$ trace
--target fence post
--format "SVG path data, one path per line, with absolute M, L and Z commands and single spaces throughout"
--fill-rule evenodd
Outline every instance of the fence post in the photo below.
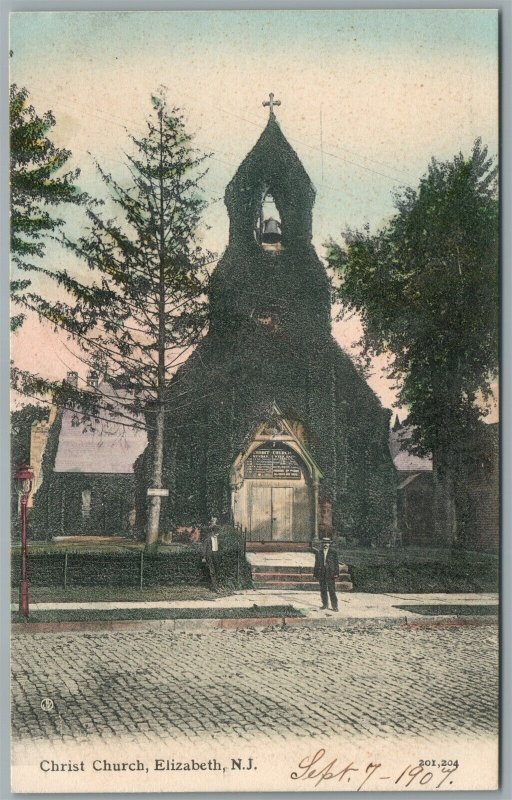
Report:
M 141 591 L 143 588 L 143 578 L 144 558 L 144 552 L 145 551 L 141 550 L 140 557 L 140 580 L 139 587 Z
M 67 577 L 68 557 L 68 553 L 66 550 L 64 560 L 64 589 L 68 588 L 67 587 Z
M 61 489 L 61 496 L 60 519 L 60 524 L 61 534 L 65 534 L 65 501 L 66 493 L 65 489 Z

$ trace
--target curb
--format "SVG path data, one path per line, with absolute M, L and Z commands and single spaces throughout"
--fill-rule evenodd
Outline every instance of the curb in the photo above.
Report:
M 359 628 L 384 628 L 398 626 L 413 630 L 429 627 L 470 627 L 497 624 L 497 620 L 488 617 L 444 615 L 425 617 L 406 615 L 397 617 L 352 617 L 322 618 L 277 616 L 273 617 L 201 619 L 196 618 L 182 619 L 142 620 L 104 620 L 12 623 L 10 631 L 14 634 L 60 633 L 75 632 L 119 632 L 131 630 L 165 629 L 171 632 L 204 631 L 213 629 L 232 630 L 263 628 L 314 627 Z
M 54 633 L 92 631 L 100 632 L 153 629 L 164 629 L 177 632 L 196 631 L 215 629 L 232 629 L 262 627 L 274 627 L 306 621 L 306 618 L 266 617 L 264 618 L 210 618 L 202 619 L 198 618 L 180 619 L 140 620 L 98 620 L 12 623 L 11 628 L 12 633 Z

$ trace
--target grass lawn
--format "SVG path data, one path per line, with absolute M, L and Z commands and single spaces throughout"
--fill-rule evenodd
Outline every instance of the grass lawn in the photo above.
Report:
M 65 603 L 95 602 L 164 601 L 213 600 L 220 596 L 225 596 L 232 593 L 227 591 L 215 593 L 206 587 L 198 586 L 159 586 L 140 589 L 135 587 L 93 586 L 67 588 L 31 586 L 29 590 L 30 603 L 54 602 Z M 17 604 L 19 597 L 18 589 L 11 589 L 11 602 Z
M 393 607 L 403 610 L 427 616 L 447 615 L 466 616 L 498 616 L 499 612 L 499 605 L 446 605 L 399 605 Z
M 147 620 L 206 619 L 259 618 L 282 617 L 300 617 L 305 616 L 302 612 L 290 605 L 268 606 L 260 606 L 254 605 L 250 607 L 228 608 L 191 608 L 169 609 L 148 609 L 144 608 L 128 609 L 88 610 L 66 610 L 34 611 L 30 613 L 29 622 L 42 622 L 46 623 L 60 622 L 97 621 Z M 13 623 L 24 622 L 24 618 L 17 612 L 13 612 L 10 617 Z

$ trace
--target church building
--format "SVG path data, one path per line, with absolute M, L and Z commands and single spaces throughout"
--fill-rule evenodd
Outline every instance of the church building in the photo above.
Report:
M 161 529 L 164 533 L 177 524 L 204 523 L 213 517 L 245 528 L 248 542 L 307 543 L 318 535 L 335 534 L 356 538 L 362 544 L 387 542 L 394 525 L 395 477 L 388 446 L 390 412 L 384 409 L 348 356 L 331 336 L 331 289 L 326 271 L 312 245 L 312 218 L 315 190 L 296 153 L 284 136 L 276 118 L 271 97 L 268 124 L 226 188 L 225 199 L 230 222 L 229 244 L 211 277 L 209 291 L 210 317 L 208 334 L 168 385 L 164 479 L 170 497 L 162 505 Z M 144 524 L 149 450 L 136 461 L 139 525 Z

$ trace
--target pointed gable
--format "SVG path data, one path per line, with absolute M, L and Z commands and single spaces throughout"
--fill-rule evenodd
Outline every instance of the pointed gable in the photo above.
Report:
M 280 214 L 283 226 L 283 241 L 292 239 L 310 241 L 312 229 L 312 209 L 315 197 L 315 189 L 308 175 L 296 153 L 282 132 L 277 120 L 271 117 L 254 147 L 248 154 L 226 188 L 225 201 L 231 221 L 231 231 L 235 230 L 239 233 L 245 231 L 248 236 L 252 236 L 255 222 L 264 192 L 270 191 Z

